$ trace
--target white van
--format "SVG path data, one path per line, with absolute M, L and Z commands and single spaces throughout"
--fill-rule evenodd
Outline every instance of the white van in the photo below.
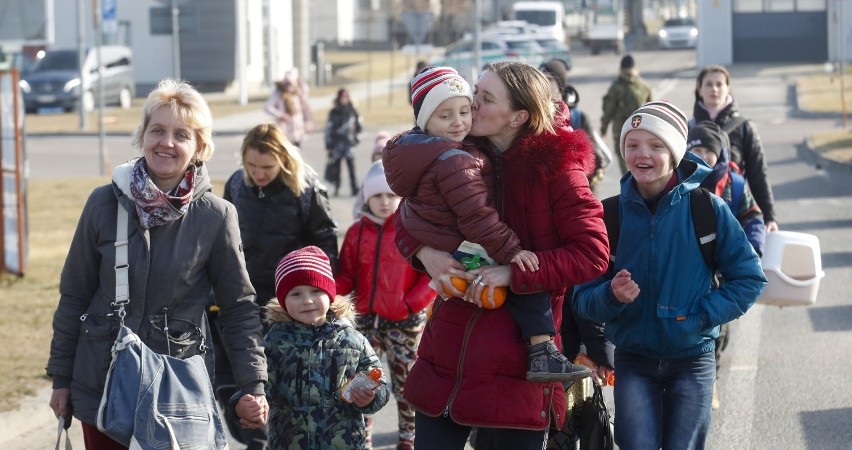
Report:
M 553 37 L 561 42 L 565 42 L 564 20 L 565 16 L 563 3 L 558 1 L 521 1 L 512 4 L 512 18 L 516 20 L 522 20 L 534 25 L 538 25 L 538 33 L 542 35 Z

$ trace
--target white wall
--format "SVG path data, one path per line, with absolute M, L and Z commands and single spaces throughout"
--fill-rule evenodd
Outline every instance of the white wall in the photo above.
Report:
M 292 0 L 269 0 L 269 14 L 270 28 L 269 32 L 271 36 L 272 48 L 272 80 L 280 80 L 286 71 L 294 67 L 294 49 L 293 22 L 294 18 L 293 13 L 293 4 Z
M 713 64 L 730 65 L 733 61 L 733 52 L 732 43 L 733 39 L 732 20 L 732 0 L 715 0 L 711 1 L 698 1 L 697 25 L 699 30 L 699 37 L 696 50 L 696 59 L 698 67 L 702 67 Z
M 842 23 L 844 30 L 842 37 L 838 35 L 838 24 L 836 18 L 838 17 L 839 5 L 837 1 L 828 1 L 827 16 L 828 23 L 826 29 L 828 45 L 828 56 L 831 61 L 837 61 L 839 53 L 845 50 L 845 61 L 852 61 L 852 1 L 848 0 L 841 0 L 843 3 L 843 19 Z M 841 39 L 846 41 L 841 43 Z M 840 47 L 845 45 L 845 49 Z

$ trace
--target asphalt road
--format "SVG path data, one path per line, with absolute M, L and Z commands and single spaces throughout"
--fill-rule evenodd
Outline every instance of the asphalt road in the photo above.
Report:
M 791 65 L 787 66 L 735 65 L 733 71 L 733 92 L 742 111 L 755 122 L 764 145 L 781 229 L 814 234 L 819 237 L 826 276 L 821 282 L 817 304 L 807 308 L 776 308 L 757 305 L 734 324 L 732 343 L 724 357 L 719 384 L 722 407 L 714 413 L 708 449 L 833 449 L 852 448 L 852 369 L 852 304 L 847 293 L 852 285 L 852 171 L 819 170 L 802 157 L 801 146 L 807 134 L 839 128 L 839 119 L 803 115 L 795 110 L 794 79 L 799 74 L 821 71 L 822 65 Z M 97 137 L 29 137 L 27 144 L 30 178 L 56 178 L 98 175 L 99 165 Z M 696 72 L 693 51 L 647 51 L 634 53 L 639 68 L 653 86 L 654 98 L 670 100 L 690 115 Z M 580 106 L 597 126 L 602 96 L 618 67 L 618 57 L 609 53 L 595 56 L 576 54 L 571 79 L 581 95 Z M 50 414 L 42 420 L 43 412 L 29 417 L 25 425 L 34 430 L 10 442 L 0 435 L 0 448 L 41 449 L 54 446 Z M 224 179 L 236 168 L 240 137 L 234 134 L 216 137 L 217 153 L 209 164 L 213 178 Z M 378 414 L 376 444 L 378 448 L 391 448 L 395 443 L 395 409 L 391 403 Z M 108 137 L 107 146 L 110 162 L 116 163 L 133 157 L 127 137 Z M 315 135 L 304 144 L 303 154 L 308 163 L 320 171 L 324 163 L 321 136 Z M 351 220 L 351 197 L 331 198 L 333 213 L 343 233 Z M 359 175 L 366 171 L 372 136 L 378 129 L 369 125 L 357 153 Z M 618 168 L 609 171 L 598 194 L 603 197 L 617 193 Z M 47 396 L 32 400 L 41 411 L 46 411 Z M 405 122 L 386 129 L 395 132 L 410 126 Z M 406 111 L 399 116 L 405 120 L 410 112 Z M 74 445 L 82 449 L 81 440 Z

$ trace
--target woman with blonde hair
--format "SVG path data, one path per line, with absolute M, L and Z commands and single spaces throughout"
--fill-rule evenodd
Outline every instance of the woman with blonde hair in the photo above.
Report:
M 241 254 L 239 230 L 235 208 L 213 194 L 206 164 L 213 154 L 212 119 L 208 105 L 195 89 L 183 82 L 168 79 L 161 81 L 148 97 L 143 108 L 142 121 L 131 141 L 142 156 L 114 168 L 111 184 L 96 188 L 86 202 L 73 237 L 59 284 L 60 298 L 53 322 L 53 338 L 46 372 L 54 379 L 50 406 L 56 415 L 66 417 L 71 413 L 81 421 L 86 449 L 126 449 L 128 444 L 116 442 L 97 428 L 97 415 L 111 358 L 110 351 L 122 320 L 152 351 L 185 359 L 201 353 L 212 369 L 213 353 L 208 351 L 209 327 L 205 313 L 211 291 L 222 313 L 219 319 L 241 391 L 252 394 L 265 411 L 264 384 L 267 378 L 260 319 L 254 292 Z M 127 248 L 130 302 L 120 318 L 116 310 L 116 253 L 118 208 L 128 211 Z M 135 423 L 155 421 L 156 410 L 137 418 Z M 210 445 L 224 446 L 227 442 L 211 441 Z

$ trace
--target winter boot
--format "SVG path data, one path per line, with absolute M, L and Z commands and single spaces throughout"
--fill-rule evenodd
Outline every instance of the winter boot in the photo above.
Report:
M 526 380 L 536 382 L 569 382 L 582 379 L 591 376 L 592 372 L 590 368 L 580 365 L 574 365 L 558 350 L 552 340 L 549 340 L 538 344 L 532 345 L 528 348 L 529 355 L 528 370 Z

